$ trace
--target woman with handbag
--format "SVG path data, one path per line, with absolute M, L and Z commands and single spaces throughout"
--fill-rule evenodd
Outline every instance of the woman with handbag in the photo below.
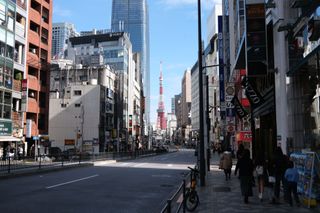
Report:
M 263 201 L 263 195 L 265 182 L 266 172 L 265 173 L 266 164 L 264 159 L 263 156 L 259 155 L 256 160 L 255 165 L 255 170 L 258 181 L 258 192 L 259 192 L 258 196 L 261 202 Z

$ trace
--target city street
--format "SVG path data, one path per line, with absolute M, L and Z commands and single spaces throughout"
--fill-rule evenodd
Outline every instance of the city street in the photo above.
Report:
M 196 159 L 193 151 L 186 150 L 162 155 L 144 158 L 131 161 L 126 161 L 114 163 L 106 162 L 97 162 L 94 167 L 89 167 L 73 169 L 50 173 L 10 179 L 0 181 L 0 211 L 8 213 L 13 212 L 30 212 L 34 213 L 41 212 L 128 212 L 132 213 L 137 212 L 159 212 L 168 198 L 176 189 L 181 182 L 184 176 L 188 171 L 186 166 L 194 166 Z

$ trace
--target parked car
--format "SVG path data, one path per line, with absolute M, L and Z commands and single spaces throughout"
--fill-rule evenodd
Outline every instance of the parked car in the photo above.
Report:
M 49 147 L 49 157 L 54 158 L 54 160 L 60 160 L 62 157 L 62 152 L 60 148 L 58 147 Z
M 78 152 L 75 148 L 70 148 L 72 149 L 68 149 L 64 151 L 63 151 L 62 155 L 63 153 L 64 159 L 72 160 L 70 159 L 77 159 L 79 157 Z

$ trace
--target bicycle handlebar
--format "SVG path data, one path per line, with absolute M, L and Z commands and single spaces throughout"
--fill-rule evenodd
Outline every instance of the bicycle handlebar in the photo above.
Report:
M 199 172 L 198 170 L 194 168 L 189 167 L 187 168 L 196 173 L 200 173 Z

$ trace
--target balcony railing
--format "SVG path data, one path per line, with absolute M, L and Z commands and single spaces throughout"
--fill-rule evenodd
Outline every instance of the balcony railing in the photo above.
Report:
M 17 35 L 23 38 L 25 38 L 25 27 L 21 24 L 18 22 L 17 21 L 15 25 L 15 29 L 16 35 Z

